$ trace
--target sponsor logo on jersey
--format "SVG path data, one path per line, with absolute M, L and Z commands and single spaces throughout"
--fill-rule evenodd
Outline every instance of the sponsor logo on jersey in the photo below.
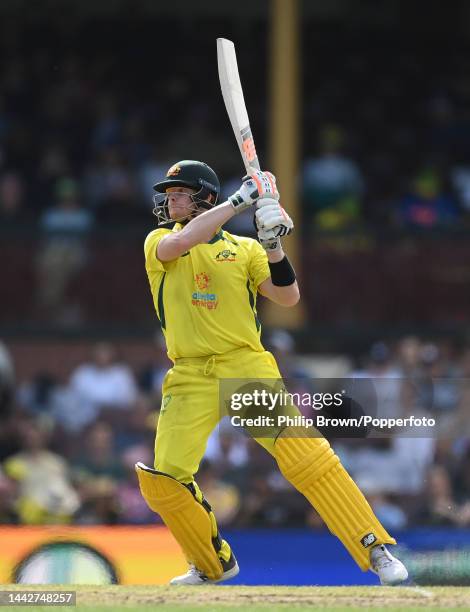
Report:
M 199 290 L 192 293 L 192 305 L 199 307 L 205 308 L 209 310 L 216 309 L 218 305 L 217 295 L 206 290 L 210 288 L 210 277 L 204 272 L 195 275 L 195 281 L 196 285 Z
M 197 288 L 201 291 L 203 291 L 209 287 L 210 283 L 210 277 L 204 272 L 200 273 L 195 275 L 195 280 Z
M 216 255 L 215 260 L 219 262 L 224 262 L 226 261 L 231 262 L 235 261 L 235 260 L 237 253 L 235 252 L 230 251 L 230 249 L 225 249 L 221 251 Z

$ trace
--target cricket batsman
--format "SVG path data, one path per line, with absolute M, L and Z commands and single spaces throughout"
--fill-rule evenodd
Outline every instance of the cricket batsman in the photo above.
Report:
M 275 360 L 261 345 L 256 303 L 258 293 L 280 305 L 291 308 L 299 301 L 299 290 L 295 273 L 282 247 L 280 237 L 293 231 L 293 222 L 280 204 L 275 179 L 271 173 L 258 171 L 243 179 L 240 189 L 223 203 L 219 203 L 220 185 L 216 173 L 206 163 L 187 160 L 174 164 L 168 171 L 165 179 L 155 184 L 154 211 L 161 226 L 175 221 L 173 229 L 162 227 L 151 232 L 144 241 L 145 263 L 155 307 L 166 341 L 168 354 L 174 364 L 163 381 L 161 410 L 156 433 L 154 467 L 150 468 L 139 462 L 136 466 L 141 492 L 149 507 L 159 514 L 181 547 L 189 564 L 189 572 L 170 581 L 175 585 L 199 585 L 224 581 L 238 575 L 239 567 L 229 543 L 221 537 L 213 511 L 194 478 L 205 451 L 208 438 L 220 419 L 218 380 L 226 378 L 251 379 L 282 379 Z M 406 567 L 386 549 L 385 544 L 397 544 L 378 521 L 364 496 L 348 474 L 325 438 L 293 435 L 292 427 L 285 427 L 275 436 L 256 439 L 274 457 L 283 476 L 309 500 L 333 534 L 339 538 L 361 569 L 377 572 L 382 584 L 396 584 L 408 579 Z M 244 211 L 254 211 L 258 240 L 232 235 L 221 228 L 228 220 Z

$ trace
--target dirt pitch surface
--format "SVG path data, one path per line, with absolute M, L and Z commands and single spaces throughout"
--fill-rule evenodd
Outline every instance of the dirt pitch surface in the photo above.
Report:
M 348 611 L 387 610 L 421 610 L 425 608 L 444 609 L 470 609 L 470 587 L 300 587 L 212 586 L 190 587 L 148 586 L 62 586 L 58 587 L 2 585 L 0 590 L 77 590 L 77 608 L 60 606 L 59 610 L 72 610 L 83 609 L 88 612 L 137 611 L 181 612 L 194 610 L 201 612 L 260 611 L 269 612 L 293 610 L 297 611 L 331 609 Z M 31 611 L 31 607 L 15 606 L 7 609 Z M 51 611 L 51 607 L 40 606 L 38 610 Z

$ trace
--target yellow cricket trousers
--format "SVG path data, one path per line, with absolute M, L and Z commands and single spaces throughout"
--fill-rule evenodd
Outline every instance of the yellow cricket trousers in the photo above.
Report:
M 256 352 L 248 348 L 242 348 L 224 354 L 207 357 L 185 358 L 177 359 L 174 366 L 166 374 L 162 388 L 162 404 L 157 429 L 155 444 L 155 469 L 170 475 L 184 483 L 191 482 L 198 469 L 206 448 L 207 440 L 221 418 L 221 408 L 219 404 L 219 379 L 262 379 L 280 379 L 281 375 L 273 356 L 269 351 Z M 258 438 L 257 440 L 269 453 L 274 454 L 274 438 Z

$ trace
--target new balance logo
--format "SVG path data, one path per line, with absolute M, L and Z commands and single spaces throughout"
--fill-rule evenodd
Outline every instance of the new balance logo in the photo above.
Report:
M 373 533 L 369 533 L 361 539 L 361 542 L 364 548 L 371 546 L 374 542 L 378 541 L 376 537 Z

